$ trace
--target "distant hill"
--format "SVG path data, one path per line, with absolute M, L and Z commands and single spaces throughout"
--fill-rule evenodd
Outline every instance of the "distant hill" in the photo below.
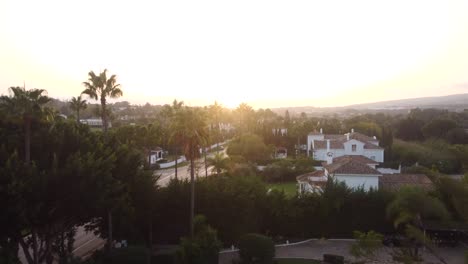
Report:
M 311 116 L 319 116 L 332 115 L 336 114 L 340 116 L 352 116 L 364 113 L 371 113 L 382 112 L 392 114 L 400 114 L 407 113 L 410 109 L 417 108 L 433 108 L 446 109 L 452 111 L 463 111 L 464 109 L 468 109 L 468 93 L 463 94 L 457 94 L 445 96 L 429 97 L 425 97 L 406 99 L 394 100 L 377 102 L 351 105 L 339 107 L 317 107 L 309 106 L 272 108 L 271 110 L 281 115 L 287 110 L 293 115 L 298 115 L 303 112 Z
M 450 108 L 464 106 L 468 109 L 468 93 L 463 94 L 457 94 L 445 96 L 431 97 L 424 97 L 416 98 L 385 101 L 370 103 L 350 105 L 344 108 L 364 109 L 362 108 L 373 109 L 387 109 L 410 108 L 421 107 L 426 108 L 430 107 L 437 108 Z

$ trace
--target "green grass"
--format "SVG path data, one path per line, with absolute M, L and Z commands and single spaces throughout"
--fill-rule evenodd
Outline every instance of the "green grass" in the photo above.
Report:
M 295 182 L 288 182 L 284 183 L 281 183 L 267 184 L 267 188 L 270 189 L 270 188 L 274 190 L 283 191 L 288 197 L 292 197 L 296 195 L 297 189 L 297 183 Z
M 277 263 L 280 264 L 314 264 L 323 263 L 317 260 L 305 259 L 276 259 Z

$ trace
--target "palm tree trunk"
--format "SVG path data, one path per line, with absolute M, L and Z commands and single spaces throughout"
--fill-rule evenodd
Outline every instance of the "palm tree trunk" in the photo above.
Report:
M 33 251 L 33 262 L 34 264 L 38 264 L 39 262 L 38 250 L 37 237 L 37 233 L 35 229 L 33 227 L 32 231 L 32 235 L 33 245 L 32 243 Z
M 208 175 L 207 167 L 207 163 L 206 148 L 204 151 L 204 158 L 205 172 L 205 177 L 209 176 Z
M 78 108 L 77 113 L 77 123 L 80 124 L 80 112 Z
M 101 117 L 103 125 L 103 132 L 106 133 L 107 133 L 108 128 L 107 119 L 106 105 L 106 101 L 105 98 L 101 97 Z
M 113 246 L 113 242 L 112 225 L 112 214 L 110 210 L 109 209 L 107 213 L 108 215 L 108 239 L 107 244 L 109 252 L 112 250 Z
M 175 178 L 177 181 L 178 177 L 178 154 L 177 147 L 175 147 Z
M 190 212 L 190 233 L 192 239 L 194 235 L 194 216 L 195 196 L 195 188 L 194 169 L 194 157 L 193 152 L 190 158 L 191 167 L 190 168 L 191 185 L 191 189 Z
M 148 252 L 149 250 L 148 255 L 147 262 L 149 264 L 151 264 L 152 251 L 153 241 L 153 230 L 152 226 L 153 222 L 151 217 L 150 216 L 149 227 L 149 232 L 148 237 L 149 242 Z
M 30 158 L 31 154 L 30 152 L 30 148 L 31 142 L 30 144 L 31 138 L 31 120 L 29 117 L 25 117 L 24 119 L 25 131 L 25 161 L 28 166 L 30 163 Z

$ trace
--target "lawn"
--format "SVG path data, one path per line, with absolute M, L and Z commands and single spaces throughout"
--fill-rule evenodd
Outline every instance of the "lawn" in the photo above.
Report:
M 297 183 L 295 182 L 288 182 L 284 183 L 281 183 L 267 184 L 267 188 L 270 189 L 270 188 L 274 190 L 283 191 L 287 196 L 292 197 L 296 195 L 297 189 Z
M 314 264 L 323 263 L 317 260 L 305 259 L 276 259 L 277 263 L 280 264 Z

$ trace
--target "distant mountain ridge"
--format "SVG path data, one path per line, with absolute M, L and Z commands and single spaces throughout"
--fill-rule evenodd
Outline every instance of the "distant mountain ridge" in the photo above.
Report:
M 349 108 L 360 109 L 364 108 L 373 109 L 396 108 L 403 108 L 426 107 L 434 107 L 436 108 L 444 106 L 460 106 L 464 105 L 468 106 L 468 92 L 463 94 L 457 94 L 444 96 L 424 97 L 405 99 L 375 102 L 371 103 L 357 104 L 340 107 L 343 108 Z
M 444 96 L 423 97 L 375 102 L 335 107 L 318 107 L 310 106 L 288 107 L 271 108 L 272 111 L 281 115 L 287 110 L 294 115 L 298 115 L 303 112 L 307 114 L 311 114 L 313 116 L 321 116 L 333 114 L 337 114 L 341 116 L 352 116 L 361 113 L 371 113 L 382 112 L 398 114 L 399 113 L 407 113 L 409 109 L 418 108 L 433 108 L 446 109 L 450 111 L 463 111 L 464 109 L 468 109 L 468 93 L 464 93 L 462 94 L 456 94 Z

